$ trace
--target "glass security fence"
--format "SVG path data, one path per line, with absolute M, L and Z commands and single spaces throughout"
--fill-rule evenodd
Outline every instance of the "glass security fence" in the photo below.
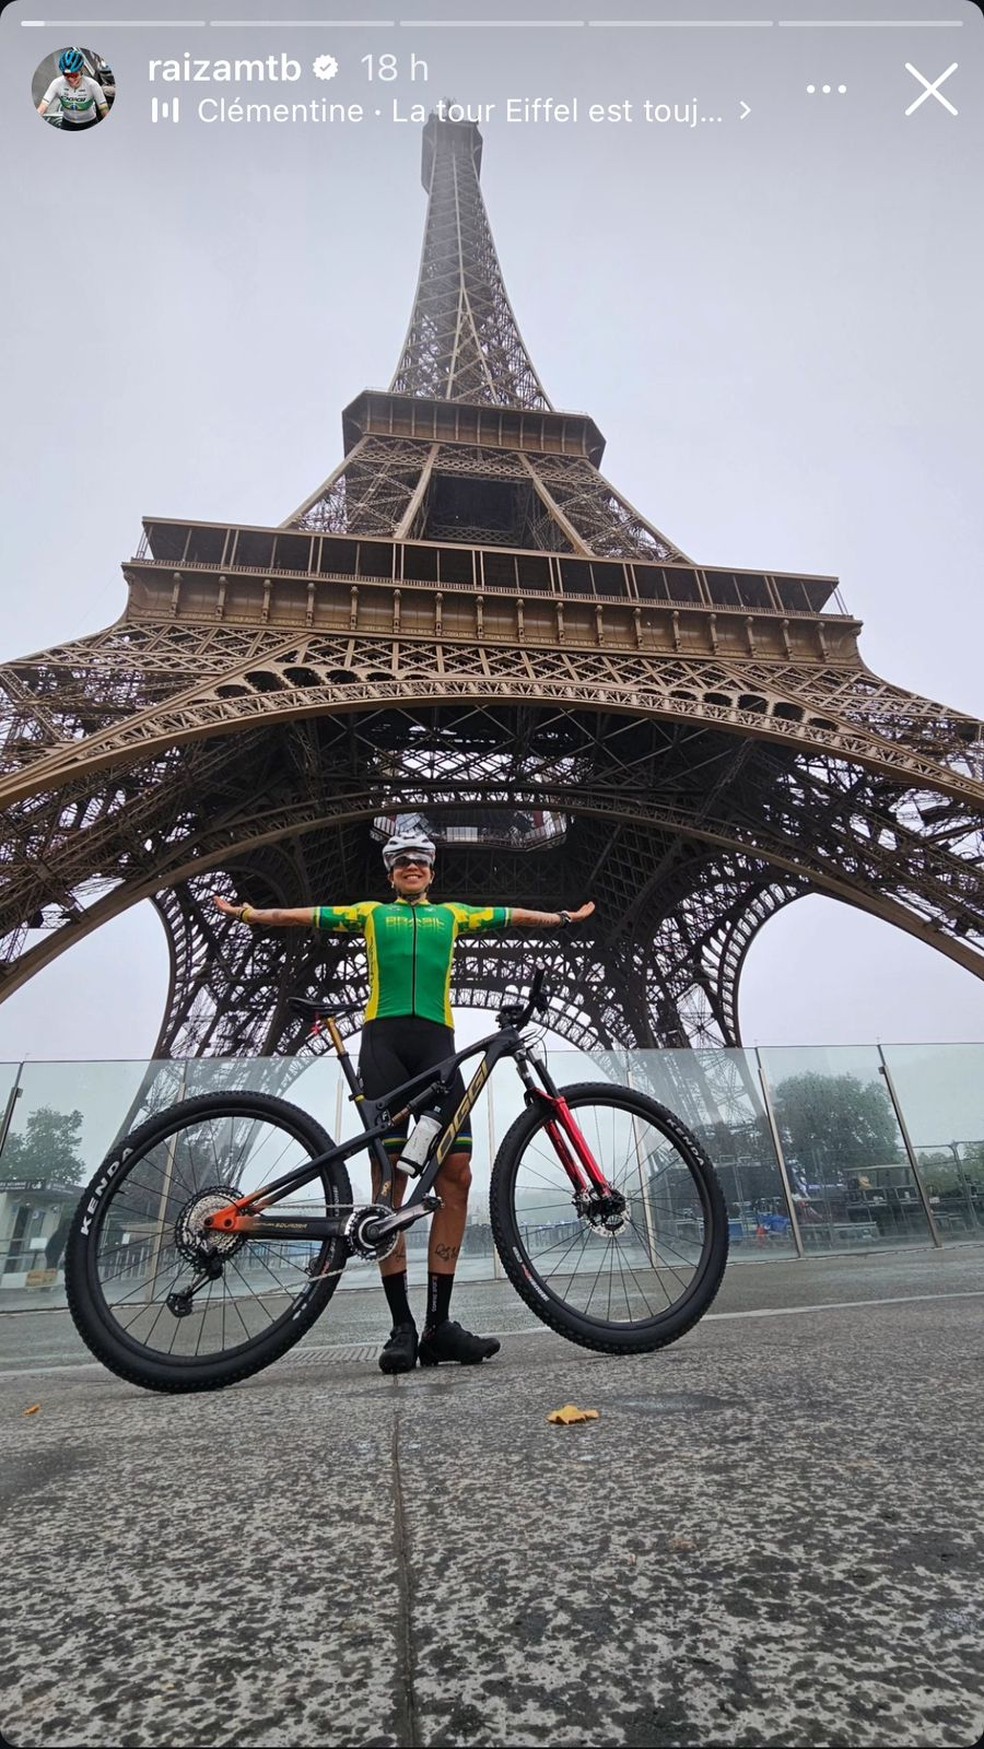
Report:
M 731 1257 L 796 1255 L 795 1233 L 784 1182 L 781 1159 L 775 1149 L 756 1053 L 738 1050 L 628 1052 L 619 1059 L 619 1076 L 680 1115 L 714 1163 L 727 1203 Z M 697 1217 L 692 1205 L 673 1209 L 674 1219 L 681 1231 Z M 689 1188 L 681 1181 L 678 1194 L 686 1197 Z
M 758 1053 L 780 1147 L 787 1170 L 790 1198 L 805 1252 L 932 1242 L 936 1238 L 915 1164 L 908 1151 L 894 1085 L 878 1046 L 825 1048 L 771 1048 Z
M 65 1062 L 4 1066 L 7 1090 L 2 1109 L 8 1119 L 0 1153 L 0 1310 L 35 1301 L 40 1291 L 45 1304 L 64 1303 L 62 1263 L 66 1236 L 79 1196 L 117 1138 L 175 1102 L 220 1089 L 248 1089 L 298 1098 L 331 1133 L 336 1127 L 338 1067 L 333 1061 L 286 1059 L 247 1061 L 210 1060 L 183 1063 Z M 118 1238 L 121 1275 L 147 1266 L 149 1252 L 143 1229 L 150 1225 L 149 1204 Z
M 550 1070 L 560 1085 L 587 1080 L 635 1086 L 679 1114 L 716 1165 L 728 1208 L 732 1263 L 974 1239 L 984 1235 L 984 1045 L 619 1053 L 548 1052 Z M 179 1100 L 212 1091 L 248 1089 L 280 1095 L 306 1109 L 334 1138 L 355 1133 L 357 1120 L 334 1058 L 144 1063 L 34 1063 L 0 1066 L 0 1309 L 64 1304 L 62 1261 L 67 1230 L 80 1193 L 117 1137 Z M 592 1140 L 617 1172 L 630 1200 L 630 1216 L 619 1239 L 629 1280 L 646 1259 L 656 1269 L 685 1270 L 698 1242 L 699 1211 L 689 1175 L 659 1132 L 620 1113 Z M 473 1189 L 459 1272 L 467 1280 L 501 1275 L 489 1225 L 488 1196 L 491 1166 L 504 1136 L 523 1111 L 521 1084 L 506 1066 L 490 1081 L 473 1114 Z M 196 1159 L 156 1161 L 156 1180 L 136 1189 L 130 1221 L 114 1235 L 121 1291 L 132 1295 L 157 1259 L 161 1210 L 173 1227 L 184 1180 L 199 1186 L 224 1144 L 203 1129 Z M 529 1213 L 528 1244 L 569 1272 L 592 1270 L 592 1249 L 574 1214 L 569 1187 L 554 1163 L 529 1158 L 520 1196 Z M 275 1289 L 307 1264 L 288 1245 L 271 1246 L 251 1260 Z M 286 1169 L 262 1156 L 262 1127 L 247 1139 L 251 1175 Z M 368 1161 L 356 1157 L 349 1165 L 355 1200 L 370 1200 Z M 425 1266 L 427 1223 L 406 1236 L 415 1275 Z M 346 1268 L 341 1286 L 356 1289 L 375 1279 L 372 1265 Z
M 917 1165 L 941 1240 L 984 1236 L 984 1044 L 884 1046 L 883 1053 L 898 1098 Z

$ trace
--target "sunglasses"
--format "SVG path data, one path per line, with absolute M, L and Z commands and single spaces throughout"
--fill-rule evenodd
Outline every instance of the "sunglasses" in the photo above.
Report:
M 395 859 L 393 866 L 396 869 L 407 869 L 413 867 L 431 868 L 431 863 L 425 858 L 402 855 Z

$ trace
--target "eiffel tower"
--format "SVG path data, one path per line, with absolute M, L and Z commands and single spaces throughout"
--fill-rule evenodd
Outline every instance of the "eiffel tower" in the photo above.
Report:
M 123 571 L 129 596 L 121 618 L 105 630 L 16 661 L 2 670 L 2 996 L 6 996 L 86 934 L 144 898 L 155 904 L 167 932 L 172 972 L 157 1057 L 293 1055 L 304 1040 L 287 998 L 327 988 L 355 1011 L 367 994 L 360 951 L 343 940 L 244 932 L 210 907 L 213 888 L 262 906 L 349 900 L 381 891 L 379 843 L 400 816 L 424 819 L 440 844 L 440 887 L 458 898 L 552 908 L 596 897 L 592 928 L 535 942 L 487 937 L 462 947 L 453 1000 L 478 1007 L 522 976 L 532 952 L 552 965 L 552 1027 L 573 1044 L 603 1049 L 740 1044 L 737 999 L 743 961 L 756 932 L 782 907 L 810 892 L 827 894 L 891 922 L 984 977 L 984 880 L 981 867 L 984 731 L 980 722 L 884 682 L 866 667 L 834 578 L 709 567 L 687 556 L 600 473 L 605 440 L 590 416 L 554 410 L 525 349 L 505 288 L 481 193 L 478 127 L 431 118 L 423 132 L 423 182 L 429 198 L 420 276 L 405 343 L 389 390 L 364 392 L 343 411 L 344 460 L 277 528 L 153 518 Z

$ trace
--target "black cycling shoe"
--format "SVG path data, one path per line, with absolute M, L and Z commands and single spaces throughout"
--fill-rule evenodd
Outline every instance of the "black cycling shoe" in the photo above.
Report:
M 382 1372 L 389 1374 L 412 1371 L 416 1365 L 418 1354 L 418 1333 L 415 1325 L 411 1322 L 395 1324 L 377 1362 Z
M 491 1337 L 479 1337 L 464 1330 L 460 1324 L 447 1319 L 434 1328 L 425 1331 L 420 1341 L 418 1353 L 420 1366 L 435 1366 L 443 1362 L 454 1362 L 465 1365 L 476 1364 L 496 1354 L 501 1346 L 499 1340 Z

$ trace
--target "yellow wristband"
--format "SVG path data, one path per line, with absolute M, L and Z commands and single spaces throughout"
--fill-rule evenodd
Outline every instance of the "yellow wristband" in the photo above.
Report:
M 244 904 L 240 910 L 239 917 L 242 922 L 248 924 L 252 924 L 252 919 L 253 915 L 252 908 L 248 904 Z

